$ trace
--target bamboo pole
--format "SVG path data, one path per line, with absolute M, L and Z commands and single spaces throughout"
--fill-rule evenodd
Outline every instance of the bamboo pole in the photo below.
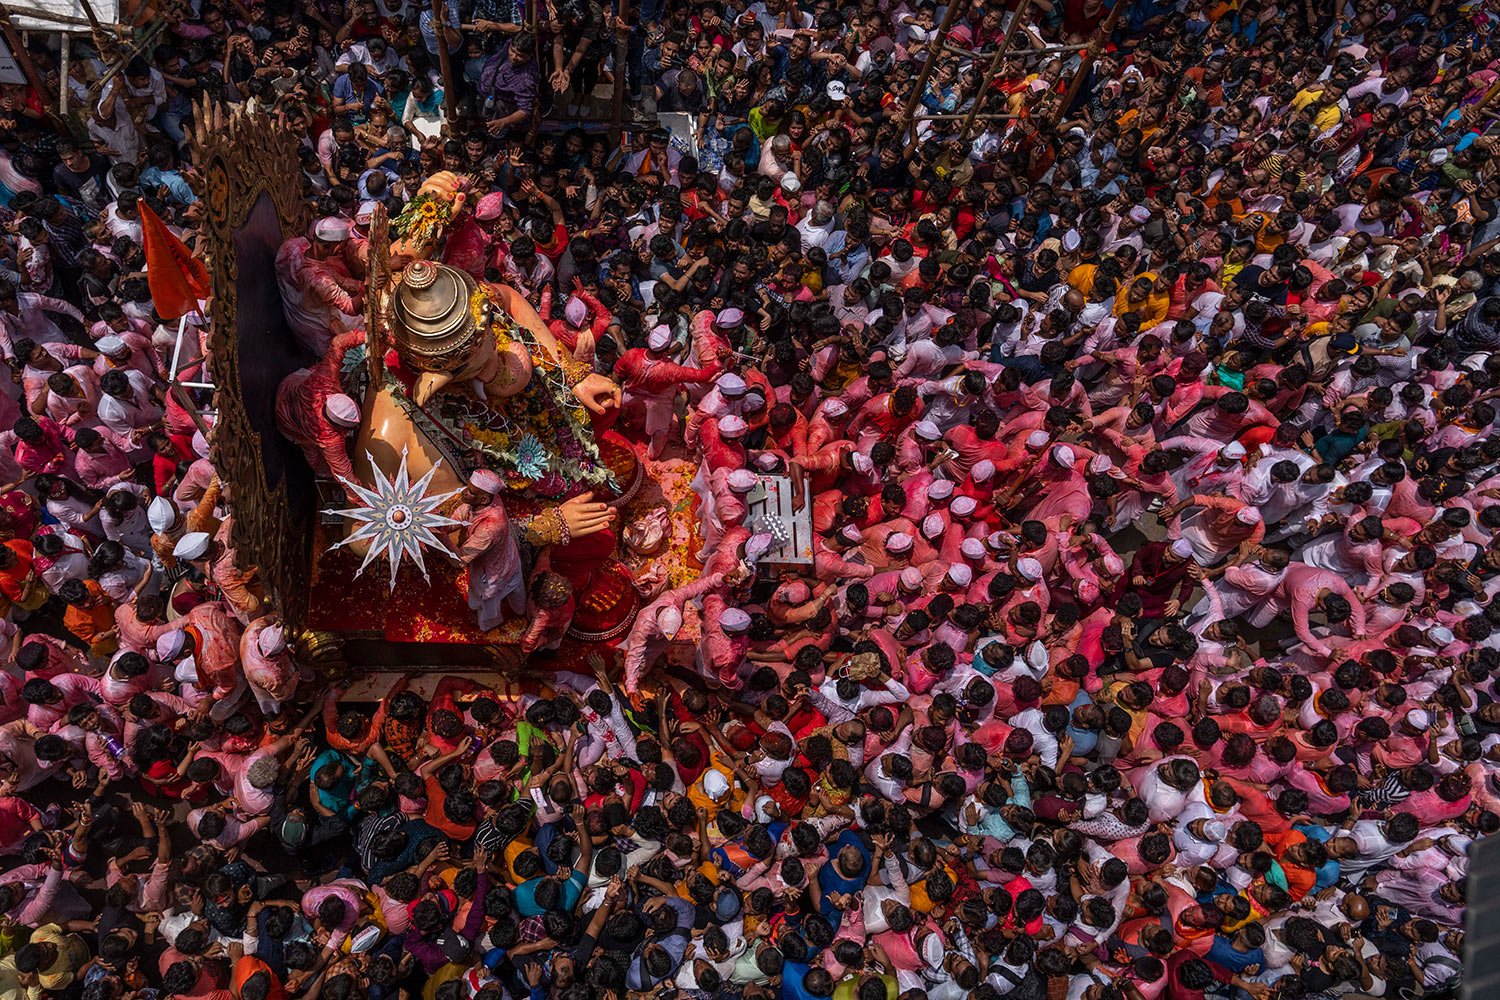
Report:
M 79 0 L 87 21 L 92 31 L 98 33 L 103 32 L 103 26 L 88 0 Z
M 13 23 L 10 10 L 0 1 L 0 29 L 17 63 L 28 83 L 36 93 L 44 108 L 52 106 L 53 102 L 50 91 L 44 79 L 35 66 L 20 34 Z
M 77 29 L 91 26 L 91 22 L 86 19 L 56 13 L 44 10 L 23 6 L 9 8 L 11 13 L 16 15 L 54 23 Z M 61 27 L 55 30 L 67 30 Z
M 996 49 L 987 65 L 972 107 L 964 118 L 959 135 L 966 135 L 975 120 L 981 108 L 1003 60 L 1011 48 L 1012 41 L 1022 21 L 1023 11 L 1029 10 L 1029 4 L 1021 3 L 1017 7 Z
M 446 120 L 450 123 L 456 121 L 453 106 L 454 96 L 451 60 L 446 33 L 448 29 L 446 0 L 430 0 L 431 11 L 434 19 L 434 33 L 438 43 L 439 68 L 444 90 L 443 110 Z
M 927 57 L 912 92 L 902 113 L 902 122 L 911 124 L 914 129 L 914 112 L 925 90 L 926 85 L 935 67 L 938 53 L 946 37 L 959 5 L 955 0 L 948 4 L 939 26 L 929 41 L 927 47 Z
M 617 136 L 624 119 L 624 113 L 626 78 L 626 65 L 628 61 L 630 30 L 629 26 L 630 10 L 630 0 L 619 0 L 618 20 L 627 27 L 616 27 L 611 125 L 613 131 Z
M 132 43 L 128 52 L 122 53 L 120 58 L 100 77 L 90 85 L 89 98 L 91 103 L 96 100 L 110 82 L 123 71 L 125 67 L 134 56 L 153 44 L 156 38 L 166 26 L 165 19 L 158 19 L 149 24 L 140 39 Z
M 1048 46 L 1037 48 L 1020 49 L 1012 52 L 1012 58 L 1021 59 L 1026 59 L 1083 50 L 1089 46 L 1086 42 L 1077 44 Z M 967 58 L 981 58 L 991 54 L 985 51 L 968 49 L 953 45 L 945 44 L 942 49 L 947 53 Z
M 1459 119 L 1460 123 L 1466 122 L 1470 125 L 1477 124 L 1479 118 L 1500 93 L 1500 79 L 1489 87 L 1480 100 L 1462 111 Z
M 1112 34 L 1127 4 L 1123 2 L 1117 2 L 1108 16 L 1090 41 L 1070 84 L 1063 101 L 1049 120 L 1047 131 L 1054 129 L 1057 123 L 1072 105 L 1090 72 L 1099 52 Z
M 1015 120 L 1024 118 L 1028 116 L 1009 113 L 989 113 L 973 115 L 969 112 L 963 113 L 927 115 L 918 116 L 914 121 L 948 121 L 963 120 L 967 129 L 969 121 L 976 120 L 988 121 L 1001 120 Z

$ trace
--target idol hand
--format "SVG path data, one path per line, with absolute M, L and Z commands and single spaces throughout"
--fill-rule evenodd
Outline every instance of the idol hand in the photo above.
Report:
M 596 373 L 589 375 L 572 388 L 573 394 L 592 414 L 601 415 L 619 407 L 621 400 L 621 388 L 607 377 Z
M 616 517 L 616 512 L 605 503 L 594 501 L 592 492 L 587 492 L 565 501 L 559 509 L 567 525 L 570 536 L 575 539 L 602 531 L 612 526 Z

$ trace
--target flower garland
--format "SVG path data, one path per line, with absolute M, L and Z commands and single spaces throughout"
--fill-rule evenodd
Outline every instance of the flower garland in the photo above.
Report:
M 453 214 L 451 203 L 430 193 L 424 193 L 418 195 L 406 204 L 391 224 L 392 231 L 399 237 L 407 240 L 420 247 L 430 247 L 435 245 L 443 229 L 452 220 Z
M 503 351 L 518 341 L 527 349 L 533 364 L 532 378 L 523 391 L 503 401 L 502 410 L 463 391 L 440 393 L 426 415 L 447 428 L 450 437 L 460 438 L 505 470 L 510 488 L 532 490 L 537 496 L 553 499 L 565 497 L 575 483 L 615 488 L 614 472 L 603 462 L 586 409 L 572 394 L 568 371 L 525 331 L 494 305 L 481 285 L 472 294 L 469 307 L 477 326 L 494 337 L 496 351 Z

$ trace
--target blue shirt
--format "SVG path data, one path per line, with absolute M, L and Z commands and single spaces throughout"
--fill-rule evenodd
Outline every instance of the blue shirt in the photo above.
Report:
M 1264 965 L 1264 956 L 1262 948 L 1256 948 L 1249 951 L 1239 951 L 1232 946 L 1231 939 L 1220 934 L 1215 934 L 1211 948 L 1205 957 L 1206 961 L 1223 967 L 1233 973 L 1240 973 L 1251 965 Z
M 1086 756 L 1095 750 L 1099 741 L 1098 731 L 1079 728 L 1073 725 L 1070 720 L 1066 732 L 1073 742 L 1073 756 Z M 1070 715 L 1081 706 L 1094 703 L 1086 691 L 1080 690 L 1078 694 L 1069 705 Z
M 165 186 L 172 200 L 184 205 L 191 205 L 199 200 L 180 173 L 171 170 L 165 171 L 153 166 L 142 171 L 139 178 L 142 187 Z
M 313 785 L 321 805 L 346 822 L 353 820 L 355 811 L 352 801 L 355 784 L 355 774 L 356 766 L 350 758 L 338 751 L 330 749 L 324 751 L 314 760 L 309 773 L 309 778 L 314 778 L 325 768 L 336 764 L 342 766 L 343 774 L 331 788 L 326 789 Z
M 351 120 L 361 124 L 367 120 L 369 110 L 375 99 L 383 94 L 383 88 L 372 79 L 367 77 L 363 92 L 357 97 L 362 109 L 348 113 Z M 332 98 L 342 103 L 347 103 L 357 100 L 350 77 L 347 73 L 338 77 L 332 88 Z
M 423 9 L 419 19 L 419 28 L 426 48 L 429 54 L 437 56 L 439 52 L 433 14 L 430 6 Z M 458 12 L 455 4 L 450 2 L 446 6 L 446 24 L 456 33 L 460 32 L 460 24 Z M 450 54 L 457 51 L 459 46 L 454 45 L 449 48 Z
M 526 881 L 517 886 L 514 893 L 514 899 L 517 911 L 521 916 L 538 916 L 548 911 L 536 903 L 536 889 L 544 879 L 537 877 Z M 559 912 L 569 912 L 576 906 L 587 880 L 586 872 L 576 871 L 561 886 L 560 899 L 557 908 Z

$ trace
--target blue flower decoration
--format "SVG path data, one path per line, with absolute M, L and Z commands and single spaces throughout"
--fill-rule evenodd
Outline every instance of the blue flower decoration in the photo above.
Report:
M 515 454 L 515 467 L 518 474 L 525 479 L 539 480 L 547 474 L 550 463 L 545 448 L 537 437 L 529 433 L 522 436 L 516 447 Z

